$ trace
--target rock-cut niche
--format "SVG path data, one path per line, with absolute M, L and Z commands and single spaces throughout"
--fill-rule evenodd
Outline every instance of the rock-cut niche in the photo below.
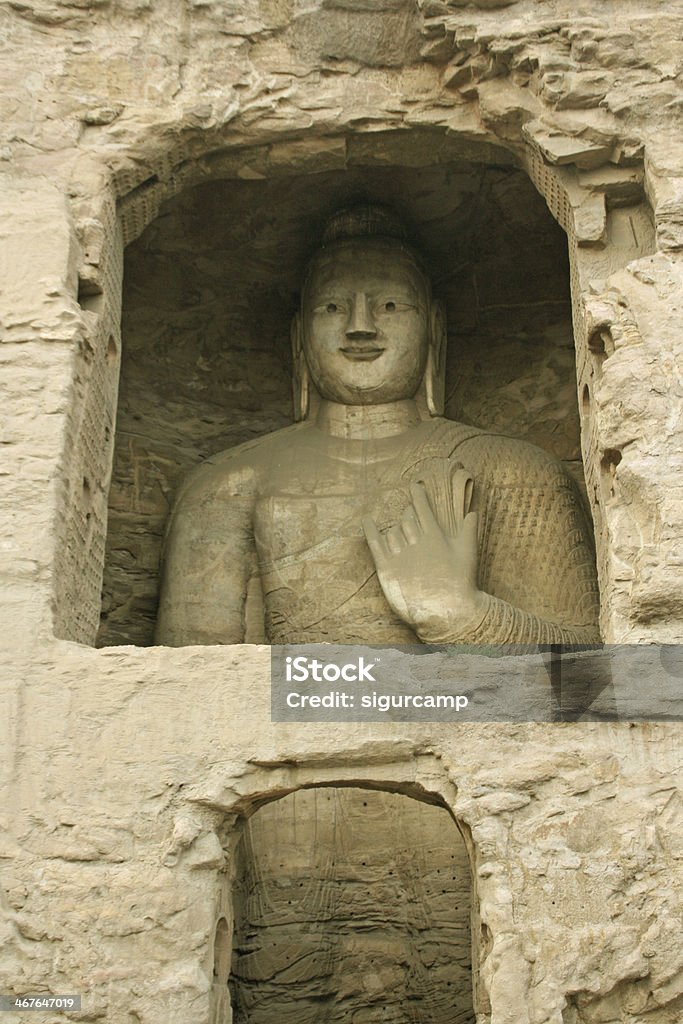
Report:
M 442 807 L 422 803 L 403 795 L 352 788 L 323 788 L 298 791 L 257 811 L 245 825 L 236 849 L 236 879 L 233 886 L 235 927 L 229 989 L 235 1024 L 378 1024 L 405 1024 L 472 1024 L 471 875 L 464 841 L 450 814 Z M 224 949 L 217 944 L 218 967 L 213 980 L 217 991 L 227 983 Z M 221 993 L 214 990 L 214 1024 L 224 1024 Z
M 344 203 L 360 199 L 390 204 L 406 222 L 412 239 L 424 257 L 435 293 L 445 306 L 448 328 L 445 416 L 533 443 L 563 461 L 582 484 L 566 238 L 524 172 L 506 162 L 496 166 L 453 159 L 431 166 L 353 167 L 345 171 L 252 181 L 217 181 L 189 189 L 165 204 L 156 220 L 126 250 L 122 324 L 123 350 L 99 644 L 152 644 L 159 596 L 159 563 L 162 538 L 173 496 L 183 476 L 206 457 L 292 423 L 292 366 L 289 331 L 306 267 L 329 214 Z

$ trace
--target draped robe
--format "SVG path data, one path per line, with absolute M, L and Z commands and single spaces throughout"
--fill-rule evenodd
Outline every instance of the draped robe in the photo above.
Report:
M 180 491 L 167 530 L 157 642 L 170 645 L 239 643 L 248 638 L 246 593 L 256 580 L 261 596 L 266 640 L 272 643 L 356 642 L 398 644 L 420 642 L 412 629 L 395 615 L 384 597 L 360 523 L 370 513 L 381 530 L 394 524 L 410 501 L 410 482 L 423 480 L 435 512 L 442 525 L 452 517 L 453 494 L 449 485 L 455 468 L 462 468 L 473 482 L 472 507 L 480 512 L 478 587 L 490 597 L 483 621 L 470 634 L 438 638 L 448 643 L 588 643 L 597 640 L 598 595 L 590 527 L 572 480 L 557 459 L 526 443 L 436 417 L 395 436 L 372 441 L 331 437 L 308 421 L 210 458 L 191 474 Z

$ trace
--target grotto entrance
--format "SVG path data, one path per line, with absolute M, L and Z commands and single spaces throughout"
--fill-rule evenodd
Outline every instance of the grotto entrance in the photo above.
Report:
M 261 808 L 246 822 L 237 846 L 233 902 L 235 917 L 230 991 L 234 1024 L 319 1024 L 392 1022 L 396 1024 L 473 1024 L 471 927 L 471 875 L 465 842 L 448 810 L 399 794 L 364 789 L 331 787 L 300 790 Z M 226 954 L 217 948 L 216 984 L 225 984 Z M 215 1024 L 227 1019 L 216 1015 Z
M 99 646 L 153 643 L 159 588 L 159 562 L 162 538 L 173 496 L 183 475 L 206 457 L 292 423 L 290 327 L 307 262 L 318 243 L 325 218 L 338 206 L 361 199 L 391 205 L 405 221 L 416 247 L 424 256 L 435 293 L 445 306 L 449 336 L 446 375 L 446 417 L 536 444 L 562 460 L 582 483 L 567 240 L 526 173 L 506 151 L 486 146 L 478 158 L 457 139 L 446 147 L 442 137 L 416 130 L 397 138 L 375 138 L 344 169 L 311 174 L 282 174 L 257 180 L 214 180 L 184 190 L 163 205 L 159 214 L 126 250 L 122 323 L 122 360 L 114 463 L 111 483 Z M 261 642 L 265 637 L 253 632 L 246 641 Z

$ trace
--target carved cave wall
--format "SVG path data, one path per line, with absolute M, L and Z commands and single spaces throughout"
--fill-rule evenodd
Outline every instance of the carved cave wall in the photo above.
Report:
M 488 939 L 482 946 L 481 1018 L 518 1024 L 678 1024 L 681 1014 L 679 733 L 667 724 L 462 725 L 276 728 L 269 722 L 268 659 L 264 649 L 91 648 L 99 617 L 119 378 L 122 247 L 143 233 L 180 252 L 176 227 L 164 234 L 165 213 L 192 207 L 190 186 L 229 191 L 224 179 L 251 180 L 267 191 L 272 173 L 300 181 L 383 160 L 382 132 L 400 141 L 430 129 L 451 143 L 446 156 L 434 136 L 413 167 L 464 160 L 498 168 L 526 167 L 569 236 L 584 460 L 599 542 L 605 637 L 636 642 L 683 638 L 681 425 L 683 158 L 680 124 L 683 6 L 678 0 L 476 0 L 338 0 L 169 2 L 43 0 L 2 6 L 2 270 L 3 410 L 7 417 L 1 530 L 7 657 L 3 677 L 0 935 L 2 991 L 86 991 L 88 1018 L 122 1024 L 178 1024 L 209 1019 L 214 938 L 232 928 L 229 843 L 239 834 L 246 805 L 325 781 L 409 789 L 421 758 L 459 789 L 446 802 L 472 831 L 475 904 Z M 152 256 L 153 276 L 182 300 L 154 297 L 169 346 L 157 351 L 168 386 L 154 397 L 166 425 L 178 411 L 175 379 L 187 370 L 199 388 L 184 388 L 179 419 L 204 431 L 197 445 L 176 429 L 154 437 L 146 396 L 137 438 L 131 399 L 145 377 L 123 371 L 121 408 L 117 487 L 111 490 L 111 537 L 106 612 L 117 645 L 137 614 L 136 643 L 148 643 L 159 524 L 177 472 L 235 437 L 218 396 L 197 402 L 204 373 L 180 338 L 206 336 L 207 311 L 222 301 L 216 264 L 197 268 L 199 249 L 186 216 L 192 254 L 188 275 L 198 302 Z M 289 417 L 284 397 L 286 336 L 265 363 L 273 397 L 268 416 Z M 476 410 L 452 390 L 455 414 L 485 422 L 487 401 L 471 354 L 460 378 L 478 398 Z M 492 411 L 531 432 L 518 404 L 523 374 L 508 381 L 510 405 Z M 235 362 L 238 405 L 251 425 L 263 413 L 248 404 L 252 386 Z M 130 340 L 144 346 L 155 332 L 141 320 Z M 506 347 L 508 334 L 492 328 L 484 339 Z M 222 337 L 209 335 L 209 356 L 225 351 Z M 518 367 L 520 325 L 509 361 Z M 121 594 L 125 572 L 136 600 Z M 431 238 L 415 209 L 416 232 Z M 142 261 L 143 237 L 128 264 Z M 290 286 L 277 300 L 291 309 Z
M 431 127 L 461 153 L 506 148 L 528 171 L 570 239 L 575 337 L 583 408 L 582 443 L 589 498 L 596 526 L 605 639 L 678 637 L 680 588 L 676 581 L 680 493 L 657 454 L 662 442 L 675 459 L 675 424 L 663 396 L 671 390 L 676 311 L 667 299 L 677 282 L 678 223 L 675 130 L 678 5 L 665 14 L 649 0 L 620 4 L 620 32 L 614 33 L 611 0 L 588 12 L 564 3 L 522 1 L 468 5 L 384 0 L 309 8 L 296 2 L 290 13 L 255 3 L 239 13 L 221 2 L 187 12 L 183 4 L 170 4 L 162 34 L 158 14 L 136 6 L 103 10 L 82 39 L 88 20 L 81 9 L 63 12 L 61 4 L 7 16 L 15 52 L 33 53 L 44 22 L 51 25 L 54 53 L 68 53 L 62 77 L 53 66 L 40 78 L 18 79 L 8 92 L 8 125 L 27 92 L 53 88 L 55 106 L 35 107 L 31 133 L 7 134 L 6 151 L 29 177 L 41 168 L 63 189 L 76 230 L 67 255 L 69 291 L 78 273 L 80 303 L 61 312 L 56 292 L 46 303 L 55 307 L 56 334 L 66 341 L 81 331 L 82 362 L 75 370 L 76 401 L 69 411 L 63 473 L 54 495 L 68 511 L 56 522 L 54 592 L 39 614 L 50 614 L 58 635 L 93 643 L 99 620 L 118 361 L 120 245 L 112 198 L 116 196 L 123 243 L 140 235 L 168 198 L 197 181 L 346 168 L 386 130 L 397 137 Z M 656 309 L 661 342 L 637 352 L 649 306 Z M 608 336 L 608 363 L 597 379 L 590 338 Z M 132 33 L 141 43 L 134 48 L 140 77 L 131 77 L 129 52 L 119 44 Z M 146 582 L 137 600 L 148 623 L 154 599 Z M 112 74 L 86 87 L 104 53 Z M 111 353 L 105 384 L 96 389 L 102 353 Z M 439 146 L 428 143 L 429 163 L 440 159 Z M 645 379 L 658 382 L 646 395 L 637 385 Z M 115 23 L 120 41 L 108 51 Z

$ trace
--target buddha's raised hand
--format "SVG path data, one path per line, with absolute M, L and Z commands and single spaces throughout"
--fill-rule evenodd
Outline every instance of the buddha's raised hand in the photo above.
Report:
M 438 521 L 422 482 L 412 483 L 410 489 L 412 501 L 396 524 L 383 532 L 379 531 L 374 520 L 367 515 L 363 520 L 363 529 L 375 563 L 379 580 L 388 602 L 397 615 L 414 629 L 421 640 L 436 642 L 445 635 L 453 636 L 466 635 L 483 617 L 486 611 L 486 596 L 477 588 L 478 548 L 478 513 L 465 511 L 464 495 L 471 492 L 471 480 L 462 469 L 457 469 L 452 476 L 452 505 L 446 512 L 444 526 Z

